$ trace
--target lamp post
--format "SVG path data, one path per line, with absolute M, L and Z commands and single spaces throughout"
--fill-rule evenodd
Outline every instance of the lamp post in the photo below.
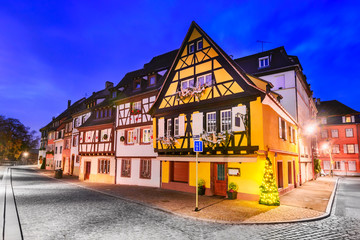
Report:
M 29 156 L 29 152 L 25 152 L 24 151 L 23 156 L 25 158 L 25 162 L 27 165 L 27 157 Z

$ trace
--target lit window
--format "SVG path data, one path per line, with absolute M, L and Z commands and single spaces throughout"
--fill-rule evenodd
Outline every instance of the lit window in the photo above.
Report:
M 194 86 L 194 79 L 188 79 L 190 80 L 185 80 L 181 82 L 181 86 L 182 90 L 188 89 L 189 88 L 193 88 Z
M 221 131 L 223 132 L 231 130 L 231 110 L 223 110 L 225 111 L 221 111 Z
M 151 137 L 150 133 L 151 135 L 150 131 L 151 133 L 150 129 L 143 129 L 143 143 L 150 143 L 151 141 Z
M 204 41 L 200 40 L 198 41 L 197 42 L 197 50 L 199 50 L 203 49 L 203 42 Z
M 191 43 L 189 46 L 189 53 L 194 53 L 195 49 L 195 47 L 194 43 Z
M 351 127 L 350 129 L 346 129 L 346 137 L 353 137 L 353 130 Z
M 204 75 L 197 78 L 197 86 L 202 86 L 206 84 L 206 86 L 211 86 L 212 84 L 212 74 L 206 74 L 208 75 Z
M 208 133 L 215 133 L 216 131 L 216 112 L 209 112 L 211 113 L 207 113 L 207 126 L 206 128 Z
M 345 120 L 346 123 L 348 123 L 352 122 L 351 119 L 350 115 L 349 117 L 348 115 Z
M 122 159 L 121 172 L 121 176 L 124 177 L 131 177 L 131 160 L 129 159 Z
M 127 144 L 134 144 L 134 139 L 135 131 L 133 130 L 128 130 L 127 133 Z
M 259 58 L 259 68 L 261 68 L 268 67 L 269 65 L 269 56 L 267 56 L 265 57 Z
M 338 138 L 338 130 L 336 129 L 332 129 L 331 132 L 332 138 Z
M 174 121 L 174 136 L 179 136 L 179 118 L 175 118 Z
M 349 154 L 355 153 L 355 145 L 353 144 L 348 144 L 346 145 L 347 149 L 347 153 L 351 153 Z
M 150 179 L 151 177 L 151 160 L 141 160 L 140 163 L 140 178 Z
M 150 87 L 151 85 L 155 85 L 156 81 L 156 80 L 155 76 L 151 76 L 153 77 L 150 77 L 149 82 Z

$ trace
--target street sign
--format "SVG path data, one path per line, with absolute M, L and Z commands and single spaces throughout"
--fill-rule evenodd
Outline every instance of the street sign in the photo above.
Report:
M 194 152 L 203 152 L 203 142 L 201 141 L 194 141 Z

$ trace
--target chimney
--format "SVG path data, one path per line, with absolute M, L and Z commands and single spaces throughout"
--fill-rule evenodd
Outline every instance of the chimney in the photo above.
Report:
M 106 80 L 105 87 L 106 89 L 111 88 L 114 86 L 113 82 L 107 81 Z
M 68 100 L 68 109 L 71 105 L 71 100 Z
M 53 115 L 52 120 L 55 120 L 55 117 Z
M 316 105 L 319 106 L 320 104 L 320 98 L 317 98 L 316 101 Z

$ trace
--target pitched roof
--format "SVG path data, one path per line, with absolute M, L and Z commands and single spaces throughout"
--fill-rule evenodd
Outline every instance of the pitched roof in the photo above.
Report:
M 288 67 L 294 66 L 298 66 L 302 69 L 301 65 L 299 61 L 298 57 L 289 55 L 286 52 L 285 48 L 283 46 L 255 54 L 233 60 L 242 68 L 248 73 L 256 75 L 278 69 Z M 270 63 L 268 67 L 259 68 L 259 58 L 265 57 L 269 55 L 269 61 Z
M 359 113 L 359 112 L 355 110 L 336 100 L 333 100 L 329 101 L 322 101 L 316 104 L 318 111 L 318 117 L 327 116 L 343 115 L 354 114 Z

